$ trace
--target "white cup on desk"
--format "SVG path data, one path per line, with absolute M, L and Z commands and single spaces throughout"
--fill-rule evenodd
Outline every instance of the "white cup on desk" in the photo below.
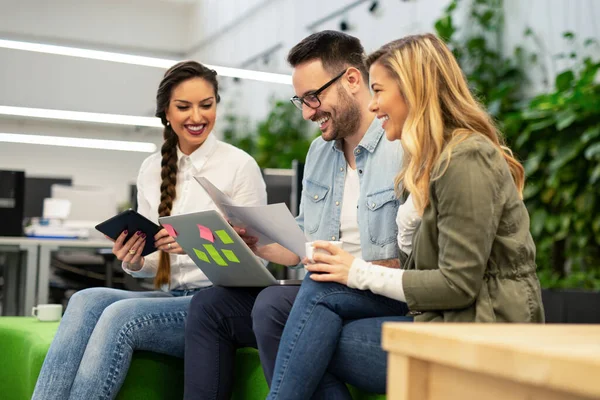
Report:
M 62 316 L 62 312 L 63 308 L 61 304 L 41 304 L 32 308 L 32 316 L 36 316 L 39 321 L 47 322 L 60 321 Z
M 311 264 L 312 263 L 314 262 L 313 257 L 314 254 L 316 253 L 331 254 L 325 250 L 320 248 L 316 249 L 312 246 L 314 242 L 308 242 L 305 244 L 305 248 L 306 256 Z M 342 244 L 344 244 L 340 241 L 328 241 L 328 243 L 332 244 L 337 247 L 342 248 Z

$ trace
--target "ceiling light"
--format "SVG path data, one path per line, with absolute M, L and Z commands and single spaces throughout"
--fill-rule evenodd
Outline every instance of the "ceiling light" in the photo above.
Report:
M 12 49 L 68 56 L 137 65 L 167 69 L 179 60 L 174 60 L 109 52 L 69 47 L 18 41 L 6 40 L 0 39 L 0 48 Z M 208 67 L 217 71 L 218 75 L 230 77 L 254 80 L 273 83 L 286 84 L 291 85 L 292 81 L 290 75 L 257 71 L 204 64 Z
M 95 139 L 38 135 L 19 134 L 9 133 L 0 133 L 0 142 L 32 144 L 84 148 L 112 150 L 151 153 L 155 152 L 157 148 L 155 144 L 147 142 L 139 142 Z
M 126 125 L 163 128 L 160 119 L 153 117 L 146 117 L 123 115 L 72 111 L 45 109 L 20 107 L 6 106 L 0 106 L 0 115 L 20 116 L 27 117 L 51 119 L 72 121 L 101 123 L 122 125 Z

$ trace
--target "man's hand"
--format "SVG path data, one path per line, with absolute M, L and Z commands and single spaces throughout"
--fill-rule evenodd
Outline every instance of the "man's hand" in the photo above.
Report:
M 248 234 L 247 229 L 230 224 L 236 232 L 254 253 L 258 257 L 271 262 L 284 265 L 291 266 L 298 264 L 300 260 L 298 256 L 289 250 L 277 243 L 273 243 L 266 245 L 258 246 L 259 238 Z
M 236 232 L 254 253 L 256 254 L 258 249 L 257 248 L 258 238 L 254 236 L 248 235 L 246 229 L 241 227 L 232 226 L 233 228 Z

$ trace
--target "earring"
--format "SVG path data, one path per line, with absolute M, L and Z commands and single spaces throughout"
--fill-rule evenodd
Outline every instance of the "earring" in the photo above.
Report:
M 169 126 L 170 126 L 170 121 L 167 121 L 166 125 Z

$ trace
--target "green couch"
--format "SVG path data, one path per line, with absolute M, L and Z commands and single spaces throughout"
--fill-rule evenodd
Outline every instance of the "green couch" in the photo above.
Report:
M 23 317 L 0 317 L 0 352 L 3 361 L 0 365 L 0 392 L 3 400 L 21 400 L 30 399 L 46 353 L 58 327 L 58 323 L 40 322 L 33 318 Z M 123 400 L 143 399 L 148 400 L 181 399 L 183 395 L 183 364 L 181 359 L 148 352 L 135 352 L 126 380 L 117 398 Z M 233 400 L 252 400 L 265 399 L 268 390 L 260 364 L 257 350 L 246 348 L 237 351 L 236 377 Z M 350 387 L 354 400 L 383 400 L 386 396 L 368 394 Z

